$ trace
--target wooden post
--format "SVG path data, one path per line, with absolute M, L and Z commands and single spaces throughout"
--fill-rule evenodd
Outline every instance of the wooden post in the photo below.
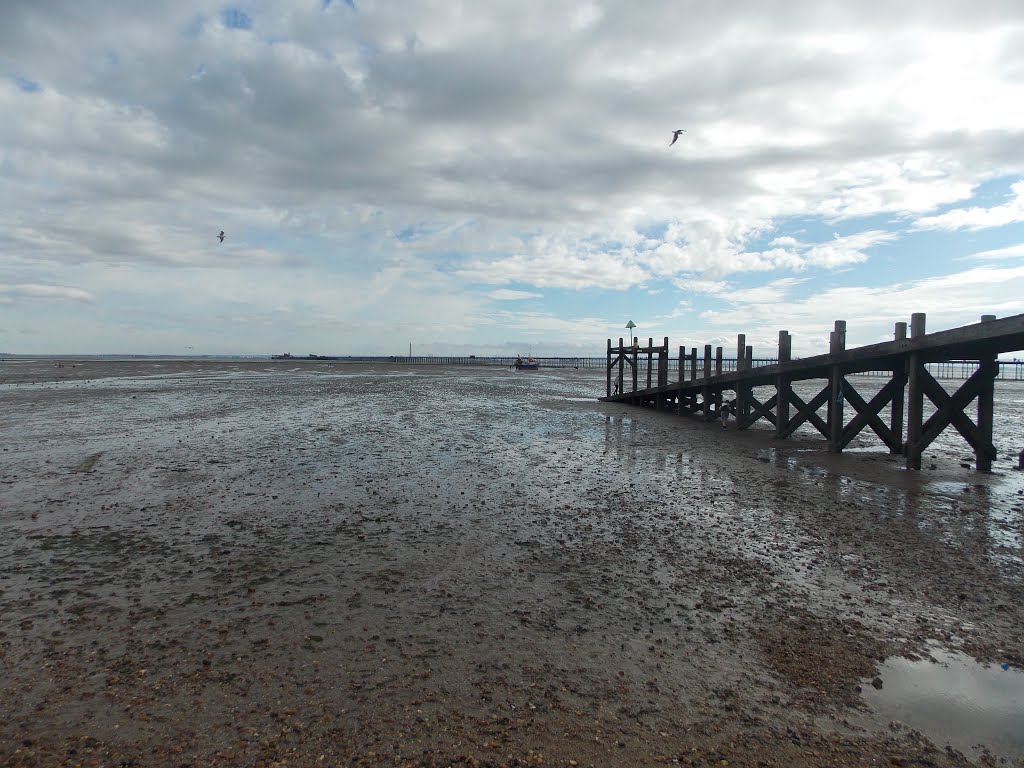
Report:
M 653 351 L 653 338 L 649 337 L 647 348 L 647 389 L 650 389 L 652 385 L 652 373 Z
M 658 387 L 668 385 L 668 364 L 669 342 L 668 337 L 664 337 L 663 344 L 659 350 L 658 381 Z
M 612 380 L 611 345 L 611 340 L 610 337 L 607 341 L 607 376 L 606 397 L 610 397 L 612 393 Z
M 638 389 L 638 340 L 634 339 L 632 349 L 632 389 L 633 397 L 631 397 L 631 404 L 635 404 L 636 400 L 635 395 Z
M 697 378 L 697 366 L 698 348 L 694 346 L 691 350 L 690 363 L 691 361 L 691 375 L 690 377 L 691 381 L 695 381 Z
M 715 376 L 721 376 L 723 369 L 723 348 L 719 345 L 715 350 Z M 714 415 L 720 415 L 722 403 L 722 391 L 721 387 L 717 387 L 712 394 L 714 405 Z
M 904 409 L 906 393 L 907 371 L 907 358 L 902 358 L 899 364 L 895 364 L 891 375 L 896 382 L 893 396 L 890 407 L 890 428 L 897 443 L 902 445 L 904 438 Z M 907 336 L 907 322 L 896 322 L 894 333 L 894 340 L 905 340 Z M 890 454 L 899 453 L 895 448 L 890 448 Z
M 736 391 L 737 395 L 736 409 L 737 423 L 738 428 L 749 418 L 751 405 L 749 395 L 752 390 L 749 384 L 741 383 L 737 383 Z M 752 360 L 753 350 L 752 346 L 748 345 L 744 348 L 743 363 L 743 370 L 748 371 L 753 368 Z
M 976 460 L 976 467 L 977 471 L 991 472 L 992 466 L 992 456 L 984 449 L 993 443 L 994 401 L 994 383 L 998 373 L 998 363 L 996 354 L 987 354 L 979 360 L 979 365 L 984 377 L 982 387 L 978 395 L 977 413 L 978 425 L 981 436 L 981 444 L 975 452 Z M 992 322 L 996 319 L 996 315 L 984 315 L 980 317 L 982 323 Z
M 736 398 L 734 414 L 736 418 L 737 429 L 744 429 L 744 420 L 749 414 L 749 407 L 747 401 L 747 393 L 750 388 L 741 381 L 737 381 L 735 388 Z M 746 347 L 745 340 L 745 334 L 737 334 L 737 341 L 736 368 L 737 372 L 747 370 L 745 354 Z
M 619 339 L 619 357 L 618 380 L 618 391 L 619 395 L 624 395 L 624 374 L 625 358 L 623 346 L 623 340 L 621 336 Z
M 920 352 L 912 351 L 908 354 L 907 371 L 908 380 L 907 391 L 907 438 L 905 451 L 906 469 L 920 470 L 921 466 L 922 449 L 920 445 L 923 425 L 923 391 L 920 374 L 922 366 Z M 910 329 L 912 343 L 925 335 L 926 317 L 924 313 L 912 313 Z
M 712 374 L 712 347 L 709 343 L 704 346 L 704 366 L 702 379 L 706 382 Z M 711 399 L 710 387 L 706 384 L 702 388 L 702 401 L 701 408 L 705 418 L 709 418 L 711 411 L 711 407 L 710 403 Z
M 676 411 L 678 415 L 682 415 L 684 411 L 684 404 L 683 385 L 685 381 L 685 370 L 686 364 L 685 347 L 680 344 L 679 349 L 678 381 L 680 386 L 677 391 L 677 407 Z
M 785 374 L 778 374 L 776 378 L 776 437 L 782 438 L 789 434 L 787 430 L 790 419 L 790 403 L 791 381 Z M 791 360 L 791 337 L 787 330 L 779 330 L 779 339 L 778 359 L 780 364 Z
M 830 377 L 831 389 L 828 413 L 829 435 L 829 452 L 842 452 L 841 444 L 844 404 L 842 366 L 835 362 L 830 368 Z M 834 330 L 831 334 L 830 355 L 836 355 L 845 351 L 846 331 L 846 321 L 836 320 Z
M 993 456 L 988 453 L 987 447 L 993 445 L 994 399 L 994 383 L 998 373 L 998 364 L 996 354 L 987 355 L 979 361 L 980 370 L 983 376 L 983 380 L 978 396 L 977 412 L 978 426 L 981 435 L 981 439 L 975 452 L 976 460 L 976 470 L 991 473 Z

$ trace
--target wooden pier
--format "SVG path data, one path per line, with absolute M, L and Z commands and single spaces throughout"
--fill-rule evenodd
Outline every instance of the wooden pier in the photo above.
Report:
M 786 438 L 806 422 L 827 438 L 830 452 L 840 452 L 868 426 L 893 454 L 905 456 L 907 469 L 920 469 L 922 453 L 948 427 L 953 426 L 973 449 L 978 471 L 990 471 L 996 454 L 992 439 L 994 383 L 998 373 L 997 355 L 1024 349 L 1024 314 L 1000 319 L 986 314 L 979 323 L 926 335 L 924 313 L 913 314 L 909 330 L 906 322 L 895 323 L 894 341 L 846 349 L 846 321 L 835 321 L 828 354 L 792 360 L 790 333 L 780 330 L 777 363 L 754 367 L 751 348 L 741 333 L 737 338 L 736 370 L 723 372 L 723 347 L 703 346 L 703 359 L 698 361 L 698 348 L 692 347 L 687 362 L 686 347 L 679 346 L 678 381 L 669 382 L 669 341 L 666 336 L 662 345 L 624 346 L 620 337 L 617 348 L 608 339 L 606 401 L 673 410 L 680 414 L 701 414 L 706 418 L 720 418 L 725 392 L 732 392 L 737 428 L 745 429 L 762 419 L 774 426 L 777 438 Z M 945 391 L 926 366 L 952 360 L 977 361 L 977 370 L 952 393 Z M 870 371 L 888 373 L 889 381 L 869 400 L 862 397 L 847 376 Z M 822 389 L 806 402 L 792 390 L 793 381 L 826 380 Z M 774 394 L 762 402 L 755 395 L 755 387 L 774 387 Z M 646 387 L 640 389 L 639 372 L 643 361 L 646 365 Z M 933 413 L 924 418 L 924 397 L 936 407 Z M 976 400 L 976 420 L 968 416 L 968 407 Z M 844 418 L 848 406 L 855 413 L 847 422 Z

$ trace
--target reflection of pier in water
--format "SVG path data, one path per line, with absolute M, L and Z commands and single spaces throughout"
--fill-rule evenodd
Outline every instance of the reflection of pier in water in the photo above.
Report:
M 780 330 L 778 358 L 766 365 L 756 365 L 742 333 L 738 336 L 735 370 L 723 370 L 722 347 L 704 346 L 703 365 L 698 368 L 698 348 L 690 349 L 688 378 L 685 347 L 680 346 L 677 361 L 678 381 L 669 382 L 669 343 L 624 346 L 620 337 L 617 348 L 608 340 L 606 358 L 607 383 L 605 401 L 641 405 L 716 418 L 720 417 L 726 391 L 734 394 L 733 412 L 739 429 L 745 429 L 762 419 L 775 426 L 775 437 L 787 438 L 806 422 L 827 438 L 829 451 L 839 453 L 868 426 L 893 454 L 904 454 L 908 469 L 920 469 L 922 452 L 948 427 L 953 426 L 973 449 L 978 470 L 990 471 L 996 453 L 992 438 L 994 382 L 999 372 L 998 354 L 1024 349 L 1024 314 L 1001 319 L 986 315 L 976 324 L 926 335 L 924 314 L 913 314 L 908 339 L 906 322 L 895 323 L 895 340 L 847 350 L 845 321 L 836 321 L 828 354 L 794 360 L 791 355 L 791 335 Z M 968 362 L 974 371 L 950 394 L 937 382 L 934 370 L 955 364 L 963 371 Z M 888 377 L 887 383 L 869 401 L 862 397 L 848 377 L 869 372 Z M 825 379 L 825 386 L 807 402 L 793 391 L 792 382 Z M 773 386 L 775 394 L 761 403 L 755 394 L 755 387 Z M 639 370 L 645 357 L 647 387 L 639 389 Z M 977 421 L 967 416 L 968 405 L 977 400 Z M 925 419 L 924 397 L 936 407 Z M 631 390 L 626 392 L 626 365 L 631 368 Z M 848 421 L 844 418 L 847 404 L 854 413 Z M 888 406 L 887 423 L 879 414 Z M 825 405 L 825 417 L 817 412 Z

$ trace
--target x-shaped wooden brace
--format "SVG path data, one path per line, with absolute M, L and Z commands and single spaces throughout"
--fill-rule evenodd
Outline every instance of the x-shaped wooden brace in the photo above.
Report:
M 869 426 L 891 450 L 901 452 L 902 443 L 890 427 L 883 422 L 878 414 L 883 407 L 891 402 L 893 398 L 904 386 L 903 380 L 898 377 L 891 379 L 867 404 L 848 381 L 844 379 L 843 390 L 845 400 L 851 404 L 857 412 L 855 417 L 844 427 L 838 448 L 843 449 L 865 426 Z
M 806 404 L 793 390 L 788 391 L 788 401 L 797 408 L 797 412 L 786 426 L 780 436 L 785 437 L 790 435 L 805 421 L 809 421 L 825 437 L 829 436 L 828 425 L 816 412 L 819 407 L 827 402 L 831 393 L 831 384 L 829 383 L 812 399 Z
M 737 424 L 739 429 L 745 429 L 756 422 L 760 418 L 764 418 L 772 424 L 776 426 L 777 422 L 776 415 L 771 411 L 774 409 L 778 399 L 778 393 L 774 394 L 769 400 L 764 403 L 759 402 L 749 391 L 746 394 L 746 402 L 751 406 L 749 414 L 746 418 L 737 413 Z
M 923 366 L 918 373 L 922 390 L 937 408 L 922 426 L 921 435 L 918 445 L 921 451 L 933 442 L 947 425 L 952 424 L 977 453 L 986 455 L 991 459 L 996 459 L 996 451 L 994 445 L 986 440 L 980 429 L 964 412 L 967 405 L 978 396 L 986 382 L 987 375 L 984 368 L 979 368 L 951 397 Z

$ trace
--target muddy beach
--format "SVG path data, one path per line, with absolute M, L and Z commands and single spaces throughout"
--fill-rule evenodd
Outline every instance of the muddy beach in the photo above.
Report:
M 1020 675 L 1024 657 L 1024 473 L 1013 471 L 1024 416 L 1024 388 L 1010 382 L 997 392 L 997 463 L 992 475 L 962 467 L 971 454 L 955 435 L 926 455 L 926 471 L 911 473 L 869 441 L 836 458 L 810 435 L 786 441 L 656 412 L 600 404 L 604 373 L 264 362 L 90 362 L 59 369 L 48 363 L 3 363 L 0 381 L 0 765 L 713 766 L 1024 766 L 1024 746 L 1014 742 L 954 745 L 875 710 L 864 697 L 889 657 L 920 659 L 953 650 Z

